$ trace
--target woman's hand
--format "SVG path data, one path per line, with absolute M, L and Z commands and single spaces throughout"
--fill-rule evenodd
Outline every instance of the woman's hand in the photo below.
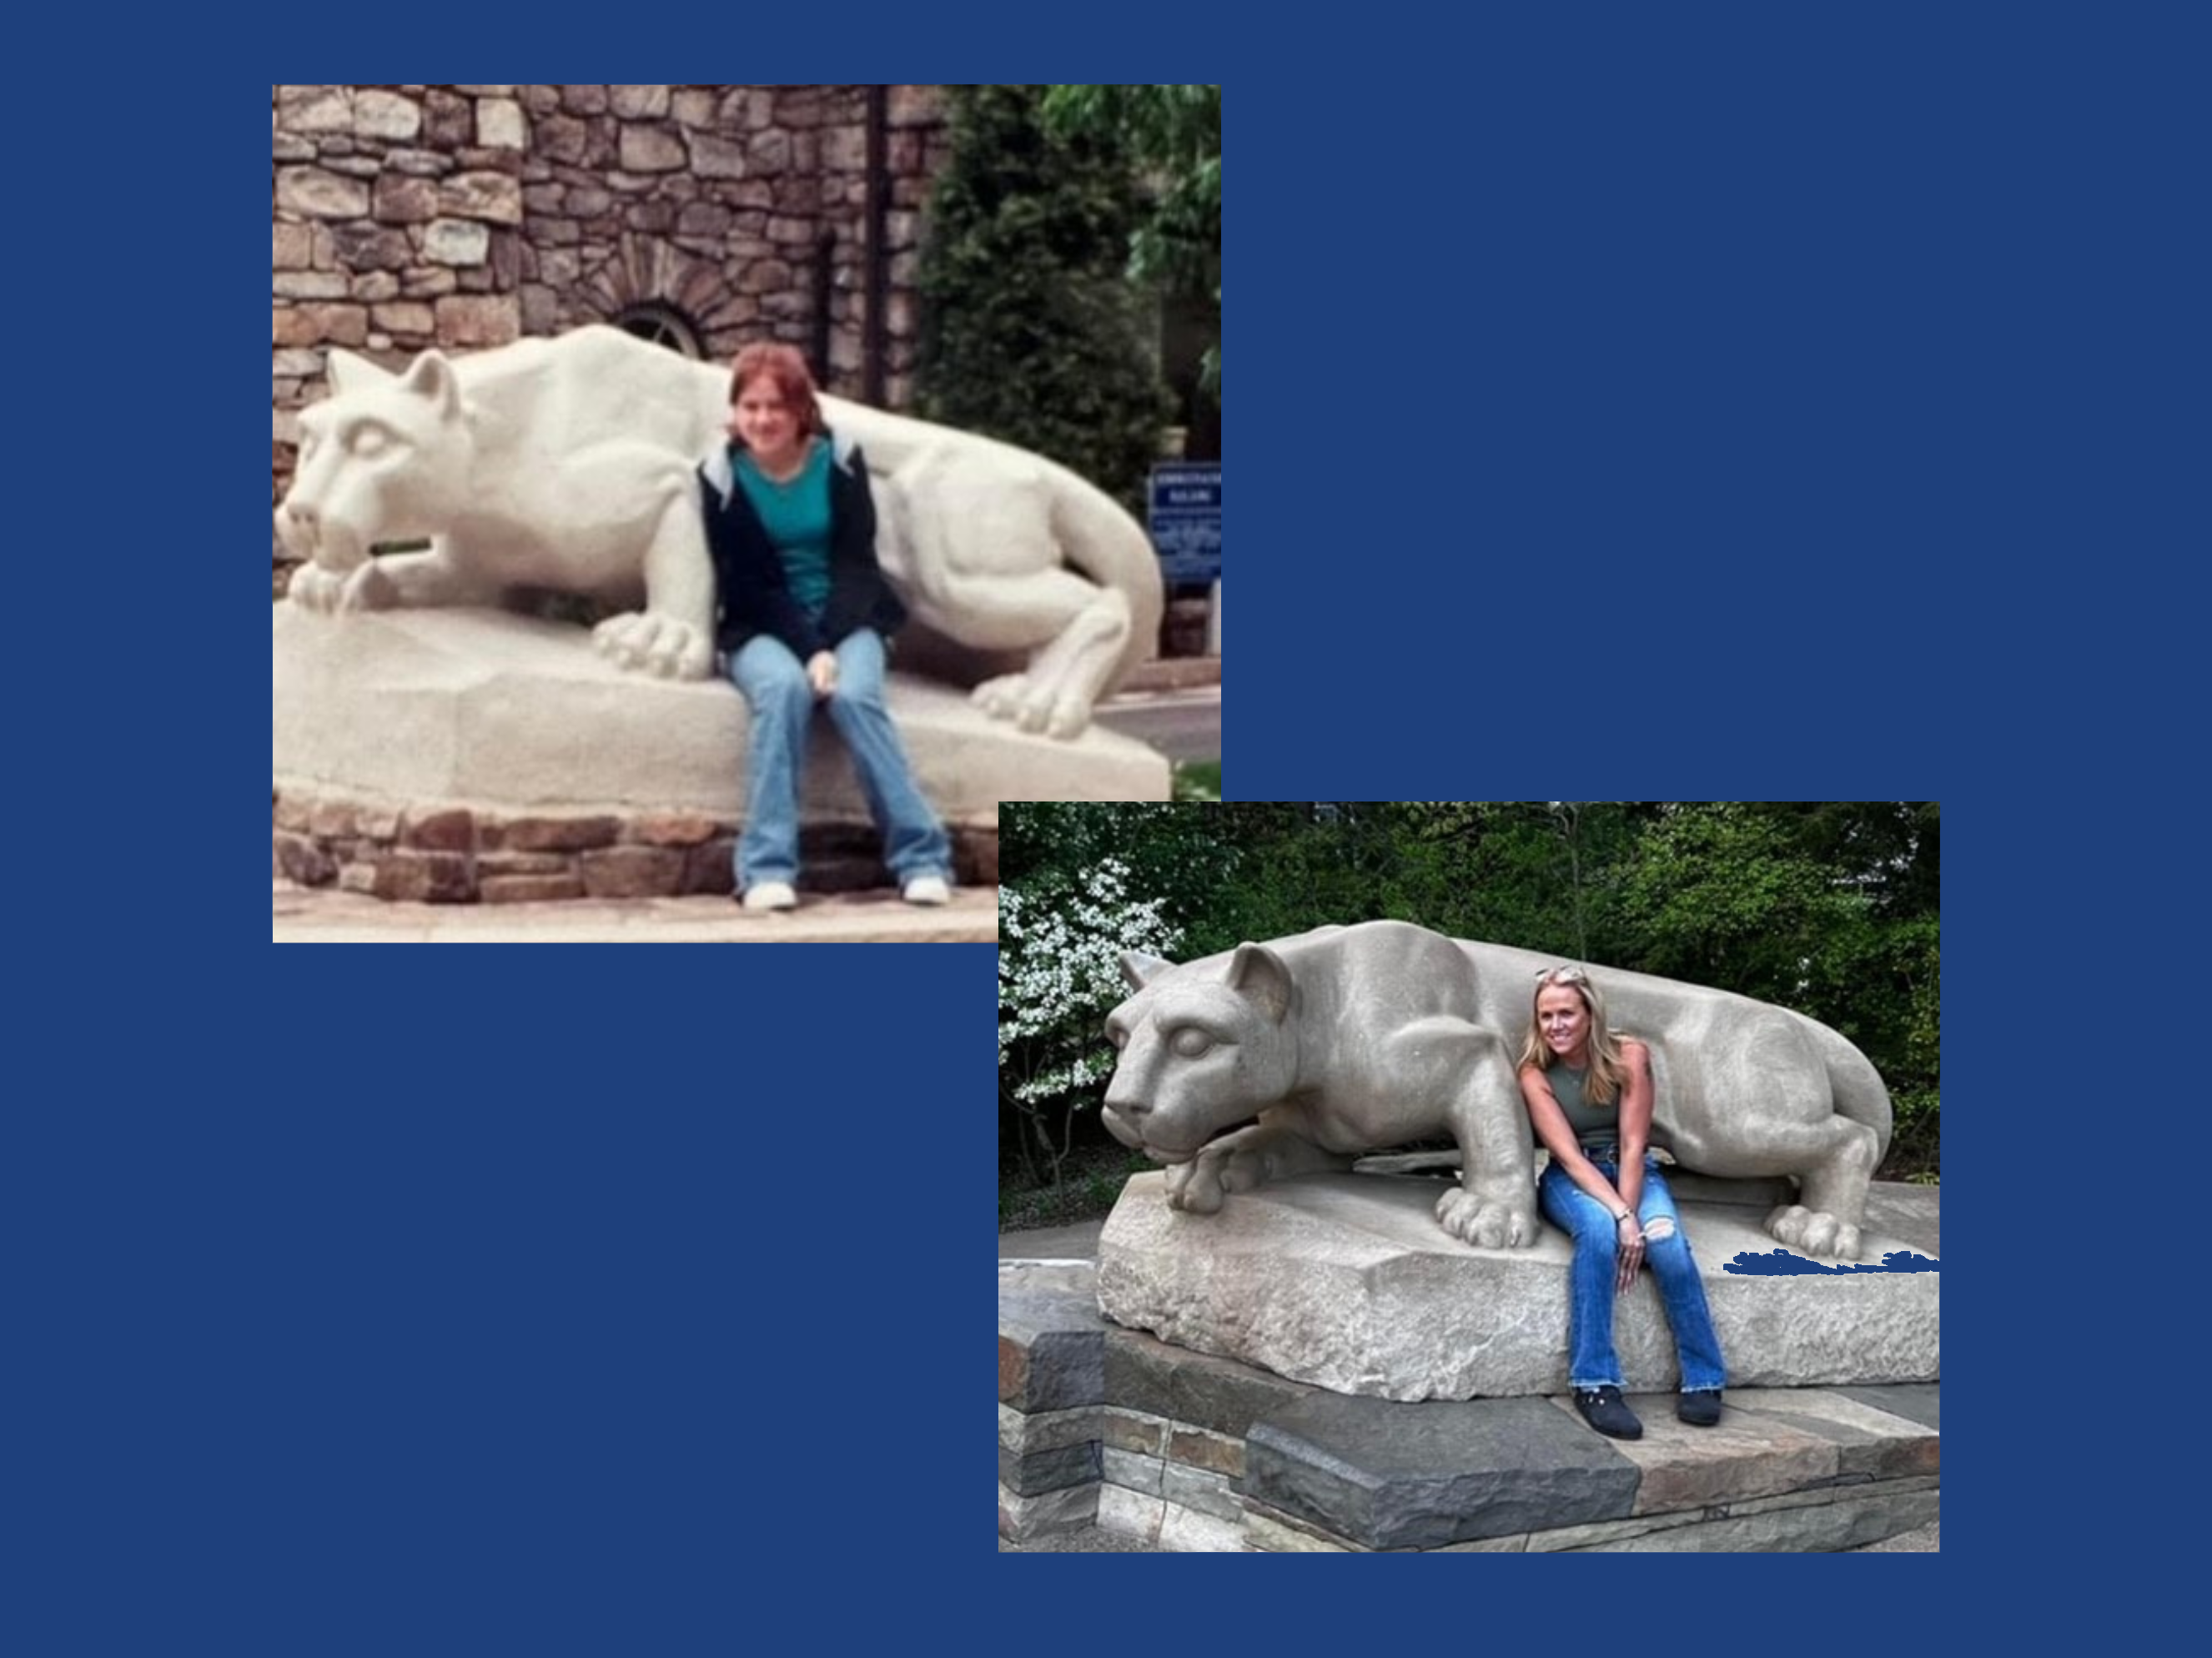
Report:
M 806 673 L 814 694 L 817 699 L 826 698 L 836 691 L 837 682 L 837 662 L 833 653 L 820 650 L 807 661 Z
M 1619 1254 L 1616 1292 L 1626 1292 L 1632 1284 L 1644 1256 L 1644 1239 L 1636 1216 L 1631 1214 L 1622 1218 L 1617 1225 Z

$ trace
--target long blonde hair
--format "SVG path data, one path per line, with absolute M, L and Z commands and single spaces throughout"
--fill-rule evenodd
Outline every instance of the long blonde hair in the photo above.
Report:
M 1535 999 L 1544 989 L 1555 986 L 1569 988 L 1579 996 L 1589 1015 L 1588 1045 L 1589 1061 L 1583 1096 L 1592 1106 L 1612 1103 L 1625 1085 L 1628 1072 L 1617 1035 L 1608 1027 L 1602 993 L 1584 969 L 1570 964 L 1540 971 L 1532 995 L 1529 1029 L 1516 1068 L 1533 1066 L 1547 1071 L 1560 1058 L 1544 1042 L 1535 1015 Z

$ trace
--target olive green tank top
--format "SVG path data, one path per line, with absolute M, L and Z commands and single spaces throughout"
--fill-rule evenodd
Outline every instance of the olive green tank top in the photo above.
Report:
M 1587 1072 L 1556 1064 L 1543 1073 L 1554 1096 L 1582 1145 L 1618 1143 L 1618 1093 L 1613 1102 L 1596 1106 L 1585 1102 L 1583 1089 Z

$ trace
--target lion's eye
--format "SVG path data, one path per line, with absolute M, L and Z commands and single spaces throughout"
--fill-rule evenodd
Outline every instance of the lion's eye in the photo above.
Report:
M 1171 1043 L 1172 1049 L 1177 1055 L 1186 1058 L 1195 1058 L 1203 1055 L 1212 1045 L 1211 1040 L 1204 1032 L 1194 1028 L 1187 1028 L 1176 1034 Z
M 360 456 L 368 457 L 377 455 L 388 446 L 391 435 L 380 427 L 365 426 L 355 429 L 349 436 L 348 446 L 351 452 Z

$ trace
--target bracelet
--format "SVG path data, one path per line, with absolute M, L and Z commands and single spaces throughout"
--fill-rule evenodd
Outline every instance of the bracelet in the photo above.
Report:
M 1613 1217 L 1617 1224 L 1624 1220 L 1632 1218 L 1634 1212 L 1630 1209 L 1625 1208 Z

